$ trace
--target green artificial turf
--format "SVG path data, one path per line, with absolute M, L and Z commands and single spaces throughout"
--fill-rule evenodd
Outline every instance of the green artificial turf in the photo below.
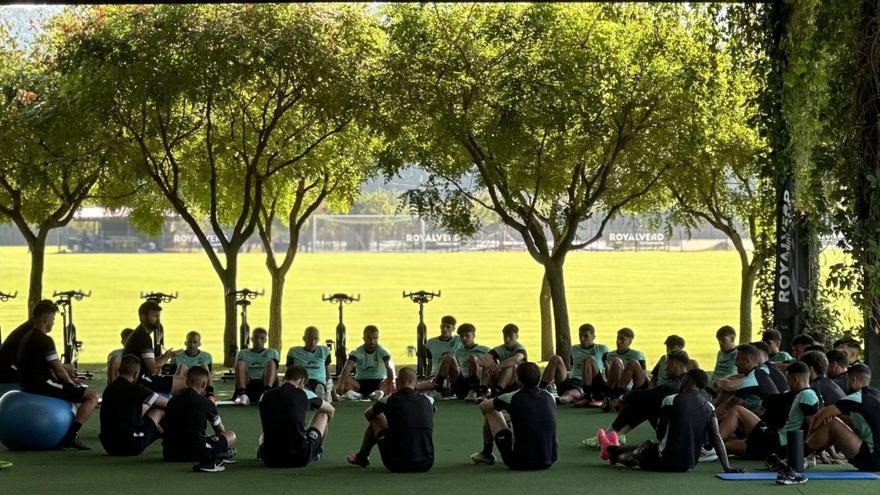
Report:
M 92 451 L 11 452 L 0 446 L 0 459 L 14 462 L 14 468 L 0 472 L 0 493 L 21 495 L 53 492 L 67 495 L 109 493 L 141 493 L 208 494 L 245 493 L 249 495 L 338 493 L 343 494 L 467 494 L 480 493 L 499 494 L 604 493 L 650 495 L 774 493 L 857 494 L 880 493 L 880 481 L 813 481 L 801 487 L 777 487 L 771 481 L 733 482 L 717 480 L 713 475 L 721 469 L 717 462 L 700 464 L 694 471 L 683 474 L 650 473 L 610 466 L 598 458 L 598 451 L 581 447 L 581 440 L 612 421 L 614 416 L 597 411 L 562 407 L 558 411 L 559 460 L 550 470 L 539 472 L 509 472 L 501 465 L 476 467 L 469 459 L 469 454 L 481 448 L 481 417 L 476 406 L 459 401 L 443 400 L 438 402 L 434 425 L 435 465 L 430 472 L 422 474 L 393 474 L 384 470 L 377 450 L 371 457 L 372 465 L 366 469 L 348 466 L 344 455 L 358 449 L 366 423 L 362 414 L 369 402 L 340 402 L 324 446 L 324 458 L 314 465 L 300 469 L 266 469 L 255 460 L 255 453 L 260 426 L 257 407 L 220 407 L 220 413 L 226 426 L 238 434 L 238 463 L 228 466 L 226 472 L 210 474 L 191 472 L 191 464 L 170 464 L 161 462 L 161 447 L 158 442 L 137 458 L 111 458 L 104 454 L 97 439 L 98 413 L 83 428 L 82 437 L 92 447 Z M 649 439 L 652 431 L 644 425 L 627 436 L 630 443 Z M 756 470 L 763 468 L 760 463 L 733 460 L 734 464 Z M 229 393 L 229 384 L 218 384 L 221 400 Z M 848 466 L 821 467 L 817 469 L 852 469 Z M 95 379 L 91 386 L 101 389 L 102 383 Z

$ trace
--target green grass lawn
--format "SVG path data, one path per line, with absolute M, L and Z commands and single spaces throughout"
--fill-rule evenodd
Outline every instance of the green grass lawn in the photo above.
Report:
M 488 253 L 300 254 L 290 273 L 284 299 L 284 348 L 301 343 L 302 329 L 309 324 L 320 327 L 323 338 L 333 338 L 337 315 L 336 306 L 321 301 L 321 293 L 346 292 L 362 295 L 362 302 L 345 306 L 349 348 L 360 344 L 360 331 L 366 323 L 380 326 L 380 343 L 391 351 L 397 363 L 415 362 L 407 353 L 407 346 L 414 345 L 419 306 L 401 297 L 402 290 L 442 290 L 442 297 L 425 307 L 430 334 L 436 333 L 440 317 L 448 313 L 477 326 L 477 341 L 493 347 L 501 342 L 500 328 L 511 321 L 521 326 L 521 339 L 535 360 L 540 354 L 538 297 L 542 273 L 539 265 L 523 252 Z M 626 325 L 636 330 L 635 348 L 644 351 L 652 365 L 664 351 L 663 340 L 672 332 L 686 338 L 688 352 L 705 367 L 711 368 L 717 348 L 713 332 L 723 324 L 738 326 L 739 264 L 735 251 L 704 252 L 575 252 L 566 261 L 566 284 L 572 328 L 585 321 L 596 325 L 599 341 L 613 346 L 616 329 Z M 220 360 L 223 318 L 221 285 L 204 254 L 59 254 L 47 252 L 44 288 L 47 296 L 54 290 L 91 289 L 94 296 L 75 304 L 75 318 L 80 338 L 85 341 L 81 363 L 103 363 L 111 349 L 117 348 L 120 329 L 136 325 L 140 291 L 180 292 L 180 299 L 167 305 L 162 315 L 168 347 L 182 347 L 185 333 L 191 329 L 201 330 L 204 348 Z M 0 291 L 19 290 L 20 298 L 0 305 L 0 326 L 7 332 L 24 319 L 29 260 L 26 248 L 0 246 Z M 262 254 L 242 254 L 238 287 L 270 288 Z M 256 300 L 248 315 L 252 328 L 268 322 L 268 296 Z M 759 313 L 754 309 L 755 328 L 759 328 Z
M 424 474 L 390 474 L 383 468 L 377 450 L 371 457 L 372 465 L 365 470 L 347 465 L 344 455 L 359 448 L 365 422 L 362 413 L 368 402 L 341 402 L 325 443 L 325 456 L 320 462 L 303 469 L 268 470 L 254 459 L 260 429 L 257 408 L 223 407 L 220 412 L 226 426 L 239 434 L 239 463 L 229 466 L 226 472 L 215 474 L 192 473 L 190 464 L 166 464 L 161 462 L 161 444 L 154 444 L 139 458 L 110 458 L 103 453 L 97 438 L 97 413 L 83 429 L 82 438 L 94 448 L 90 451 L 10 452 L 0 446 L 0 458 L 14 463 L 13 469 L 0 472 L 0 493 L 9 494 L 45 493 L 49 486 L 67 495 L 105 493 L 184 493 L 188 495 L 226 493 L 244 490 L 252 494 L 309 493 L 376 493 L 385 495 L 414 493 L 534 493 L 589 493 L 596 490 L 618 494 L 742 494 L 750 489 L 759 494 L 771 490 L 782 493 L 877 493 L 877 481 L 812 481 L 802 487 L 776 487 L 770 482 L 726 482 L 713 478 L 719 470 L 718 462 L 704 463 L 688 474 L 657 474 L 612 467 L 599 460 L 597 451 L 581 447 L 580 441 L 601 426 L 608 426 L 614 417 L 597 411 L 565 407 L 558 410 L 559 461 L 549 470 L 537 473 L 509 472 L 501 465 L 489 467 L 473 465 L 467 456 L 481 447 L 481 416 L 474 405 L 458 401 L 438 401 L 434 425 L 436 460 L 433 470 Z M 629 443 L 649 439 L 653 432 L 644 424 L 628 436 Z M 760 462 L 733 462 L 754 471 L 761 469 Z M 96 379 L 91 386 L 102 388 Z M 228 393 L 227 385 L 220 396 Z

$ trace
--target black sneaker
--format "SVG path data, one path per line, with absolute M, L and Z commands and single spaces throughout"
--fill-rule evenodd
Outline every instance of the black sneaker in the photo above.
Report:
M 788 466 L 777 474 L 776 484 L 785 485 L 794 485 L 805 484 L 807 481 L 807 479 L 803 473 L 799 473 L 795 471 Z
M 766 460 L 766 465 L 769 470 L 777 473 L 783 471 L 787 469 L 787 465 L 781 460 L 777 454 L 770 454 Z
M 66 449 L 73 449 L 83 451 L 92 450 L 87 445 L 82 442 L 78 435 L 74 435 L 74 436 L 68 439 L 62 440 L 61 448 Z
M 226 464 L 230 464 L 238 462 L 235 457 L 237 453 L 234 448 L 229 448 L 226 452 L 222 453 L 217 456 L 217 461 Z
M 225 471 L 224 461 L 218 461 L 194 464 L 193 471 L 198 472 L 202 472 L 213 473 Z

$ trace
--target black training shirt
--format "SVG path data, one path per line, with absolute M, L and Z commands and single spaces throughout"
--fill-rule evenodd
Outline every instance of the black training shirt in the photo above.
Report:
M 263 453 L 264 459 L 294 457 L 302 451 L 305 440 L 305 417 L 307 411 L 320 409 L 324 401 L 315 395 L 312 391 L 298 388 L 288 383 L 279 386 L 264 393 L 259 404 L 262 427 L 264 435 Z
M 206 427 L 209 422 L 213 427 L 221 424 L 221 419 L 214 404 L 189 386 L 184 390 L 170 399 L 166 407 L 166 413 L 161 423 L 164 430 L 163 437 L 163 458 L 171 461 L 198 460 L 205 447 Z
M 544 390 L 532 387 L 501 395 L 493 400 L 493 406 L 496 411 L 508 411 L 512 421 L 514 442 L 514 455 L 522 465 L 530 467 L 547 467 L 556 461 L 558 446 L 556 436 L 556 406 L 553 397 Z
M 51 362 L 59 359 L 53 339 L 39 330 L 34 329 L 27 333 L 21 341 L 18 351 L 16 365 L 20 374 L 21 384 L 24 389 L 39 387 L 53 378 L 53 373 L 50 367 Z
M 143 363 L 143 359 L 148 358 L 156 359 L 151 333 L 143 325 L 139 325 L 129 337 L 126 341 L 123 350 L 123 355 L 132 355 L 141 360 L 141 367 L 139 376 L 150 375 L 149 370 L 144 367 Z
M 31 320 L 28 320 L 9 333 L 6 338 L 0 345 L 0 376 L 15 372 L 14 368 L 16 363 L 18 349 L 23 338 L 30 330 L 34 328 Z
M 103 441 L 123 441 L 140 432 L 143 424 L 143 405 L 152 406 L 159 397 L 155 392 L 135 382 L 131 382 L 124 378 L 120 377 L 106 387 L 102 395 L 102 402 L 100 410 L 100 435 Z
M 433 463 L 434 456 L 433 435 L 433 419 L 434 411 L 433 400 L 411 388 L 404 388 L 390 395 L 384 397 L 371 407 L 374 414 L 385 414 L 388 424 L 389 438 L 392 450 L 398 459 L 404 459 L 414 464 Z
M 686 470 L 695 467 L 699 460 L 701 447 L 705 441 L 711 420 L 714 415 L 714 408 L 704 395 L 695 391 L 690 391 L 685 393 L 670 395 L 664 398 L 656 433 L 660 443 L 659 448 L 660 454 L 665 466 L 669 468 Z
M 842 388 L 832 380 L 825 376 L 818 377 L 810 383 L 810 388 L 814 389 L 819 395 L 825 406 L 830 405 L 845 397 L 846 395 Z

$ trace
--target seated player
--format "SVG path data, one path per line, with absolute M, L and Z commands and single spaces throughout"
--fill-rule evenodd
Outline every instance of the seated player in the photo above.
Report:
M 472 461 L 477 464 L 491 465 L 495 463 L 493 452 L 493 443 L 498 449 L 504 464 L 511 470 L 541 470 L 549 468 L 557 459 L 558 446 L 556 436 L 556 408 L 554 399 L 546 390 L 539 388 L 541 373 L 537 363 L 527 362 L 516 368 L 516 376 L 522 388 L 513 392 L 506 393 L 480 404 L 480 408 L 485 420 L 483 430 L 483 450 L 471 455 Z
M 307 369 L 297 364 L 287 368 L 282 385 L 266 392 L 260 402 L 260 415 L 262 427 L 257 457 L 266 467 L 303 467 L 312 462 L 319 460 L 322 454 L 322 442 L 335 409 L 307 387 L 310 378 Z M 310 425 L 306 427 L 305 419 L 306 411 L 315 410 Z
M 154 391 L 161 394 L 174 394 L 185 388 L 185 380 L 183 376 L 167 375 L 161 375 L 161 369 L 165 363 L 180 352 L 172 349 L 165 352 L 162 356 L 156 357 L 152 334 L 160 327 L 160 316 L 162 309 L 158 303 L 151 301 L 146 301 L 139 306 L 138 313 L 140 323 L 126 341 L 123 350 L 125 354 L 140 358 L 139 382 Z
M 806 350 L 807 347 L 814 345 L 814 342 L 811 336 L 804 334 L 793 337 L 791 344 L 791 355 L 796 359 L 800 359 L 800 358 Z
M 814 416 L 811 431 L 806 442 L 807 453 L 824 449 L 834 445 L 838 451 L 843 453 L 852 465 L 861 471 L 880 471 L 880 392 L 869 386 L 871 379 L 871 370 L 865 365 L 860 363 L 851 367 L 848 374 L 848 387 L 851 392 L 848 396 L 822 409 Z
M 774 364 L 781 363 L 789 363 L 795 361 L 795 358 L 787 352 L 781 350 L 782 336 L 778 330 L 772 329 L 763 331 L 761 340 L 769 346 L 769 361 Z
M 802 356 L 801 361 L 810 368 L 810 387 L 818 393 L 824 405 L 830 405 L 845 397 L 845 392 L 833 381 L 826 376 L 828 365 L 828 360 L 824 352 L 818 351 L 809 351 Z
M 784 365 L 778 366 L 769 361 L 769 346 L 764 341 L 750 342 L 750 344 L 759 350 L 759 360 L 761 363 L 761 369 L 769 374 L 772 380 L 776 386 L 779 393 L 783 393 L 788 391 L 787 379 L 785 373 L 781 370 L 790 363 L 783 363 Z
M 344 396 L 350 400 L 360 400 L 366 395 L 372 400 L 378 400 L 384 395 L 392 393 L 394 389 L 395 373 L 390 354 L 385 348 L 379 345 L 379 329 L 373 325 L 367 325 L 363 332 L 363 344 L 350 354 L 339 377 L 337 396 Z M 350 376 L 353 368 L 355 372 L 354 377 Z
M 569 360 L 567 365 L 559 355 L 553 355 L 546 366 L 539 388 L 544 388 L 550 383 L 556 383 L 558 396 L 557 403 L 562 405 L 573 403 L 582 407 L 589 405 L 592 400 L 592 393 L 595 387 L 599 392 L 604 391 L 604 381 L 601 374 L 604 370 L 603 356 L 608 352 L 607 346 L 600 344 L 595 344 L 595 329 L 591 324 L 587 323 L 580 326 L 578 332 L 580 344 L 571 346 Z
M 856 340 L 850 337 L 836 340 L 832 348 L 842 350 L 847 353 L 848 361 L 850 366 L 860 363 L 861 353 L 861 344 Z
M 163 445 L 163 460 L 170 462 L 198 462 L 192 469 L 204 472 L 219 472 L 225 470 L 224 463 L 234 462 L 236 436 L 234 432 L 226 430 L 217 411 L 216 406 L 204 396 L 208 381 L 208 371 L 200 365 L 189 369 L 186 378 L 187 388 L 170 399 L 167 404 L 165 416 L 161 423 L 164 432 Z M 210 422 L 215 435 L 206 436 L 206 426 Z
M 425 472 L 431 469 L 434 461 L 433 430 L 434 400 L 414 389 L 417 383 L 416 372 L 411 368 L 402 368 L 396 380 L 396 392 L 381 398 L 366 411 L 365 416 L 369 422 L 360 451 L 347 455 L 347 460 L 350 464 L 365 467 L 369 466 L 369 456 L 374 445 L 378 445 L 383 464 L 390 472 Z
M 687 375 L 690 358 L 686 352 L 680 349 L 674 349 L 668 353 L 664 362 L 664 383 L 650 388 L 628 392 L 622 398 L 620 411 L 607 433 L 615 432 L 621 442 L 625 442 L 625 435 L 645 421 L 649 421 L 652 427 L 656 427 L 660 418 L 661 408 L 666 397 L 678 393 L 683 379 Z M 594 438 L 585 439 L 582 443 L 589 447 L 599 447 L 599 435 Z
M 787 432 L 801 430 L 808 431 L 811 419 L 821 409 L 821 401 L 817 393 L 809 387 L 809 368 L 803 362 L 793 362 L 786 369 L 789 387 L 792 393 L 792 400 L 783 426 L 778 430 L 769 425 L 754 413 L 741 406 L 736 406 L 723 419 L 720 426 L 721 436 L 725 439 L 728 452 L 751 460 L 766 460 L 770 454 L 784 455 L 787 442 Z M 731 439 L 737 431 L 742 435 L 744 439 Z
M 827 343 L 827 338 L 824 332 L 817 330 L 806 333 L 814 340 L 814 345 L 822 346 L 823 353 L 826 350 L 825 347 Z
M 685 346 L 685 341 L 682 337 L 675 335 L 670 335 L 664 342 L 666 349 L 666 353 L 660 358 L 655 366 L 651 371 L 650 384 L 653 387 L 666 384 L 668 380 L 666 363 L 668 358 L 669 353 L 680 350 L 684 350 Z M 677 390 L 681 379 L 677 379 L 675 385 L 675 390 Z
M 124 345 L 128 338 L 134 331 L 133 329 L 125 328 L 120 332 L 121 341 L 123 348 L 116 349 L 109 354 L 107 360 L 107 383 L 109 384 L 115 381 L 118 376 L 118 370 L 124 351 Z
M 330 370 L 333 355 L 327 346 L 319 345 L 320 335 L 318 328 L 310 326 L 305 329 L 303 337 L 304 345 L 290 348 L 287 354 L 286 367 L 301 366 L 305 368 L 309 375 L 306 387 L 324 400 L 329 400 L 330 396 L 329 392 L 332 388 L 332 374 Z
M 441 318 L 440 327 L 440 335 L 427 340 L 425 350 L 427 356 L 430 360 L 431 366 L 428 380 L 418 383 L 417 390 L 431 394 L 434 399 L 438 399 L 448 391 L 446 380 L 451 377 L 450 368 L 453 364 L 455 351 L 462 344 L 459 335 L 453 335 L 457 319 L 450 315 L 446 315 Z
M 6 339 L 0 343 L 0 383 L 20 384 L 20 377 L 16 365 L 17 354 L 20 343 L 24 336 L 34 328 L 34 320 L 31 318 L 20 325 L 7 335 Z
M 732 406 L 743 405 L 751 412 L 756 412 L 760 409 L 762 401 L 767 397 L 779 393 L 771 377 L 760 365 L 760 355 L 757 348 L 748 344 L 744 344 L 737 347 L 736 365 L 738 374 L 733 376 L 719 379 L 716 383 L 719 393 L 716 403 L 716 413 L 721 420 Z
M 163 434 L 160 425 L 168 400 L 137 382 L 140 365 L 139 361 L 135 356 L 125 355 L 118 366 L 118 377 L 106 387 L 102 395 L 102 402 L 100 412 L 100 430 L 99 439 L 107 454 L 113 456 L 138 456 L 154 441 Z
M 32 311 L 33 329 L 22 338 L 17 350 L 16 367 L 19 373 L 21 388 L 24 392 L 48 396 L 79 404 L 73 421 L 61 442 L 60 447 L 81 450 L 90 450 L 79 438 L 78 432 L 90 416 L 98 404 L 98 394 L 81 383 L 75 373 L 61 364 L 53 339 L 48 334 L 52 329 L 58 309 L 52 301 L 42 300 L 35 304 Z
M 527 352 L 524 346 L 518 342 L 518 336 L 519 330 L 517 325 L 510 323 L 503 327 L 502 332 L 504 343 L 494 348 L 488 353 L 482 356 L 479 362 L 481 370 L 481 376 L 477 401 L 481 402 L 487 398 L 491 389 L 493 396 L 503 393 L 516 386 L 515 379 L 515 369 L 522 363 L 527 361 Z
M 712 391 L 718 379 L 725 378 L 737 374 L 736 361 L 736 331 L 730 326 L 725 325 L 719 328 L 716 332 L 716 336 L 719 346 L 719 350 L 717 354 L 715 368 L 709 379 L 709 386 Z
M 616 410 L 619 406 L 619 399 L 629 389 L 636 390 L 646 387 L 648 383 L 645 358 L 643 353 L 630 347 L 634 337 L 634 332 L 630 329 L 625 327 L 618 330 L 616 342 L 617 349 L 605 355 L 606 367 L 606 376 L 608 392 L 603 401 L 602 407 L 603 411 Z
M 258 401 L 264 392 L 277 384 L 278 378 L 278 366 L 280 358 L 277 350 L 265 347 L 268 337 L 267 330 L 259 327 L 254 329 L 251 336 L 251 348 L 239 351 L 235 362 L 235 374 L 236 390 L 232 399 L 239 405 L 247 406 L 253 401 Z
M 477 391 L 479 384 L 480 368 L 479 361 L 481 357 L 489 352 L 488 347 L 480 345 L 475 342 L 475 325 L 468 323 L 463 323 L 456 329 L 462 344 L 457 347 L 453 356 L 444 358 L 443 363 L 447 365 L 448 378 L 452 385 L 452 390 L 457 398 L 472 402 L 477 399 Z M 441 373 L 435 381 L 435 386 L 438 381 L 442 383 L 443 377 Z
M 847 392 L 848 380 L 847 371 L 849 367 L 849 357 L 845 351 L 838 349 L 834 349 L 827 352 L 826 355 L 829 364 L 827 371 L 828 378 L 834 382 L 845 392 Z
M 200 350 L 201 340 L 200 332 L 195 331 L 191 331 L 186 334 L 184 351 L 174 356 L 170 362 L 175 368 L 175 374 L 181 375 L 184 379 L 189 369 L 195 366 L 201 366 L 208 370 L 209 374 L 206 390 L 206 397 L 213 402 L 216 402 L 214 387 L 213 387 L 211 374 L 212 370 L 212 357 L 210 353 Z
M 603 438 L 601 456 L 612 464 L 621 464 L 632 468 L 637 467 L 646 471 L 681 472 L 687 471 L 695 467 L 699 460 L 703 441 L 707 436 L 712 438 L 720 462 L 725 472 L 745 472 L 740 468 L 731 467 L 724 444 L 719 433 L 719 426 L 714 414 L 714 408 L 702 391 L 707 385 L 708 377 L 703 370 L 693 369 L 687 372 L 677 393 L 667 396 L 663 401 L 656 433 L 658 442 L 648 441 L 636 446 L 619 446 L 615 440 L 617 434 L 611 433 L 609 439 Z

